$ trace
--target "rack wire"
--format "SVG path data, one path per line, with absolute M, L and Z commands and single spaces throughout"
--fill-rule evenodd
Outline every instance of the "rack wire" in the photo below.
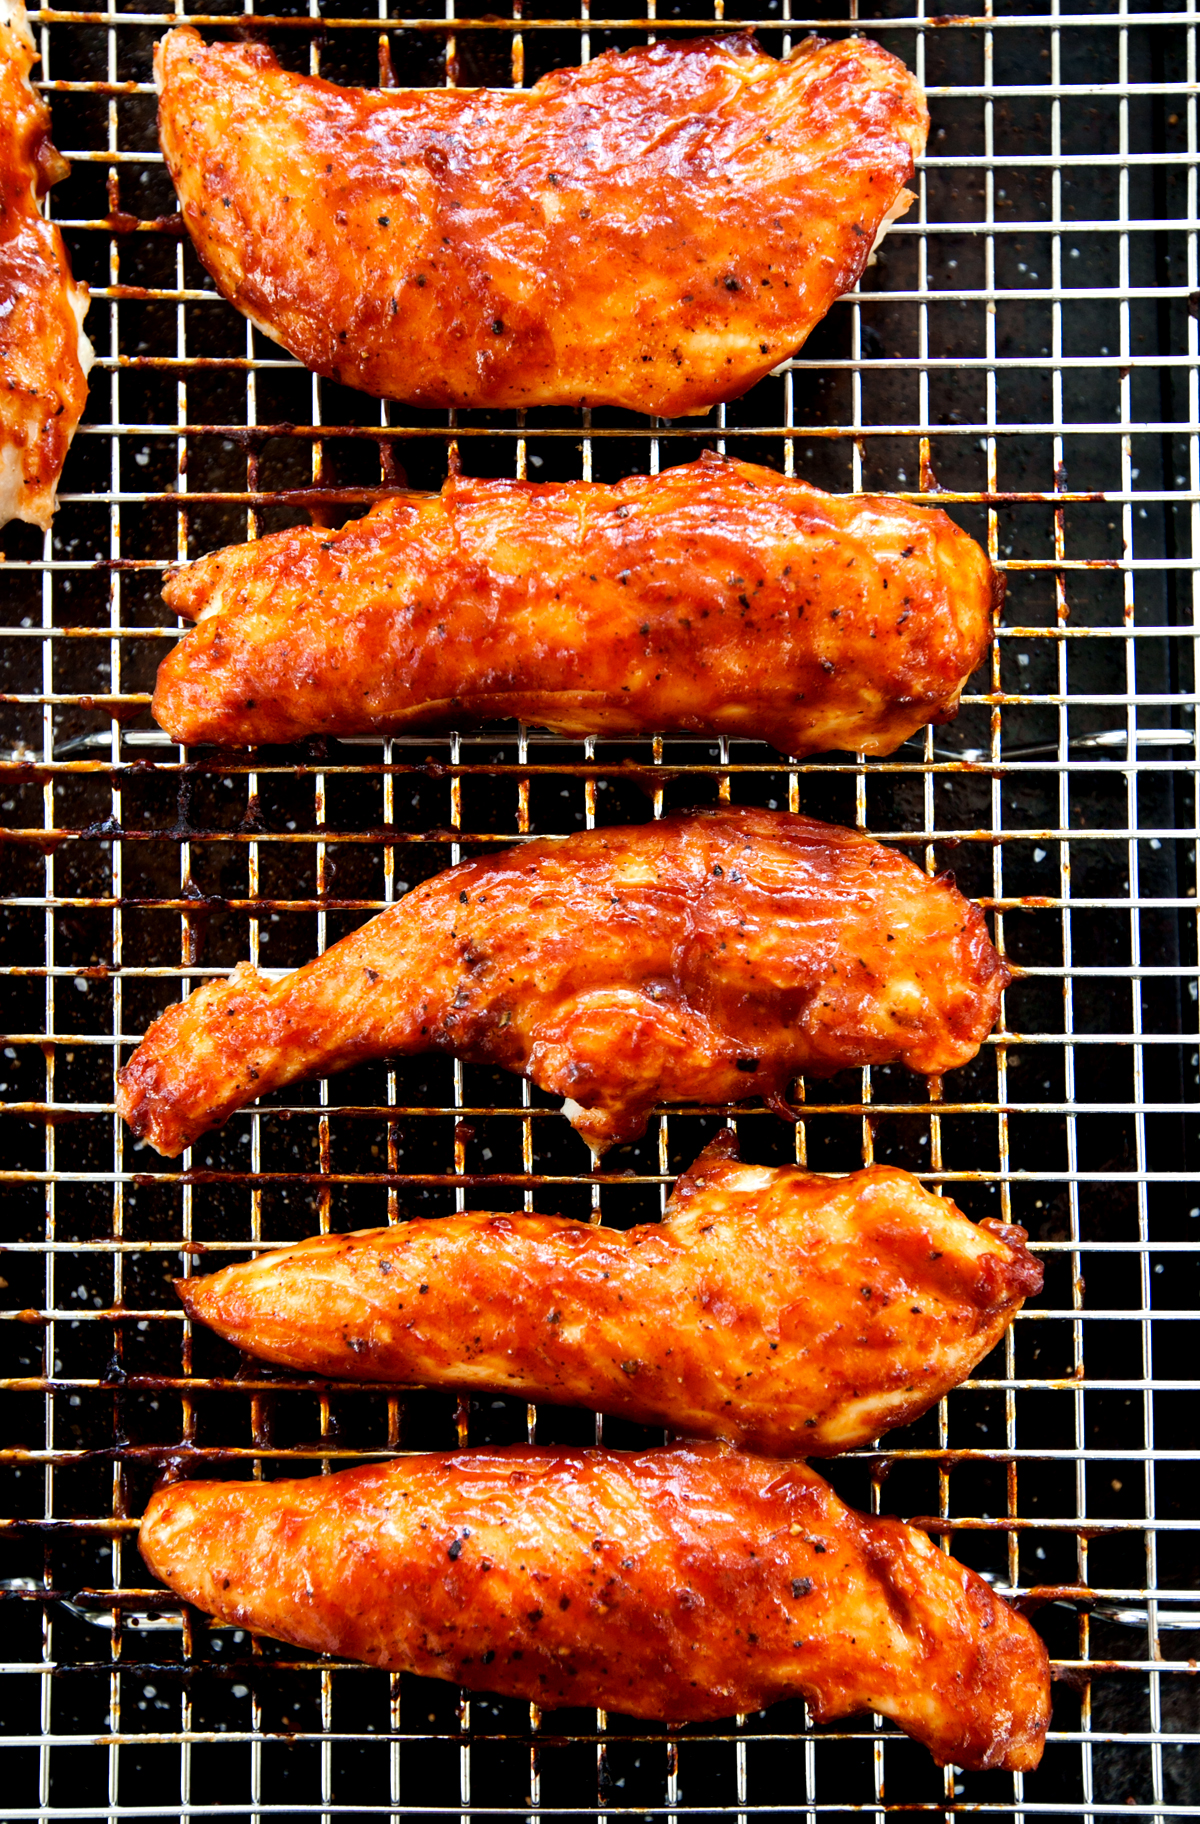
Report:
M 97 367 L 51 535 L 12 525 L 0 538 L 6 852 L 4 1229 L 6 1442 L 1 1454 L 8 1819 L 693 1819 L 1200 1817 L 1200 1556 L 1196 1553 L 1197 1131 L 1200 1067 L 1195 681 L 1200 520 L 1196 9 L 956 13 L 853 4 L 820 19 L 793 17 L 792 0 L 618 9 L 515 0 L 508 18 L 442 0 L 402 13 L 315 1 L 265 13 L 175 10 L 41 11 L 42 80 L 73 175 L 48 199 L 91 292 Z M 309 1656 L 214 1625 L 151 1588 L 132 1541 L 146 1494 L 168 1460 L 255 1476 L 320 1470 L 402 1450 L 507 1441 L 638 1443 L 662 1434 L 541 1406 L 320 1382 L 252 1365 L 183 1319 L 169 1280 L 307 1234 L 465 1207 L 559 1210 L 622 1224 L 655 1216 L 675 1175 L 732 1114 L 745 1157 L 842 1171 L 874 1158 L 907 1166 L 970 1212 L 1023 1222 L 1046 1266 L 1046 1287 L 972 1379 L 922 1422 L 828 1468 L 846 1498 L 915 1518 L 1038 1618 L 1056 1667 L 1054 1722 L 1042 1769 L 1028 1776 L 948 1772 L 875 1718 L 815 1728 L 799 1702 L 716 1726 L 669 1730 L 595 1712 L 553 1712 Z M 289 64 L 352 83 L 529 83 L 545 70 L 656 36 L 749 26 L 778 54 L 810 31 L 870 30 L 927 83 L 934 125 L 915 210 L 891 232 L 879 262 L 782 371 L 704 422 L 658 423 L 615 412 L 434 413 L 381 404 L 306 375 L 217 298 L 182 233 L 155 141 L 149 53 L 160 32 L 184 20 L 264 34 Z M 306 518 L 337 524 L 397 483 L 438 486 L 453 442 L 467 473 L 610 480 L 723 447 L 836 490 L 885 489 L 947 507 L 1008 573 L 1008 601 L 958 722 L 877 763 L 842 755 L 793 766 L 752 743 L 568 741 L 521 729 L 225 754 L 172 748 L 147 717 L 154 668 L 176 634 L 157 595 L 166 564 Z M 462 852 L 722 799 L 792 808 L 868 827 L 981 898 L 1018 976 L 981 1058 L 936 1089 L 893 1069 L 800 1086 L 796 1127 L 761 1109 L 670 1109 L 596 1171 L 560 1114 L 528 1083 L 437 1058 L 373 1067 L 269 1099 L 171 1163 L 136 1145 L 113 1114 L 113 1073 L 160 1008 L 239 959 L 293 967 Z

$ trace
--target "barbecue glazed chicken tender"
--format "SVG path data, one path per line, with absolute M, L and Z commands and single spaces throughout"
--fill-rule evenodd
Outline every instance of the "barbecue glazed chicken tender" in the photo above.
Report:
M 1024 1248 L 1025 1231 L 993 1222 L 976 1226 L 904 1171 L 875 1166 L 842 1178 L 742 1165 L 727 1129 L 677 1183 L 664 1220 L 622 1232 L 554 1217 L 473 1212 L 310 1240 L 205 1277 L 175 1282 L 187 1313 L 256 1357 L 326 1377 L 442 1385 L 577 1405 L 777 1454 L 829 1454 L 858 1447 L 919 1415 L 968 1375 L 1002 1336 L 1026 1295 L 1041 1288 L 1043 1270 Z
M 663 1721 L 711 1720 L 803 1695 L 819 1722 L 869 1708 L 888 1716 L 944 1764 L 1026 1770 L 1039 1761 L 1049 1714 L 1048 1661 L 1041 1639 L 978 1577 L 900 1521 L 855 1513 L 808 1467 L 701 1445 L 635 1454 L 519 1448 L 421 1456 L 296 1481 L 177 1483 L 158 1489 L 147 1508 L 138 1543 L 151 1570 L 185 1600 L 235 1626 L 275 1636 L 301 1647 L 556 1706 L 596 1706 Z
M 547 74 L 529 90 L 351 90 L 283 70 L 263 46 L 206 43 L 187 27 L 170 32 L 156 49 L 160 141 L 194 245 L 223 296 L 314 371 L 375 394 L 435 407 L 619 406 L 662 416 L 693 415 L 739 395 L 797 349 L 836 299 L 855 286 L 882 231 L 913 200 L 904 188 L 925 145 L 929 122 L 921 87 L 902 64 L 868 40 L 805 41 L 791 61 L 775 61 L 745 36 L 662 42 Z
M 56 504 L 56 490 L 68 449 L 84 407 L 93 352 L 81 326 L 88 307 L 87 287 L 74 283 L 60 230 L 41 216 L 37 199 L 69 169 L 50 142 L 50 114 L 29 81 L 38 56 L 22 0 L 0 0 L 0 528 L 15 518 L 48 530 Z
M 185 744 L 285 743 L 313 734 L 393 733 L 511 715 L 574 734 L 679 730 L 765 738 L 794 756 L 832 749 L 888 754 L 921 726 L 953 717 L 963 685 L 985 655 L 1002 584 L 980 548 L 943 513 L 892 499 L 833 497 L 763 467 L 711 457 L 614 486 L 451 479 L 438 496 L 402 495 L 336 532 L 298 527 L 210 555 L 169 577 L 163 597 L 180 615 L 200 621 L 160 665 L 152 711 L 173 739 Z
M 276 981 L 241 963 L 229 979 L 211 982 L 157 1020 L 118 1080 L 117 1108 L 136 1134 L 171 1156 L 246 1103 L 288 1082 L 374 1059 L 435 1049 L 528 1074 L 542 1089 L 561 1094 L 577 1131 L 597 1151 L 639 1134 L 659 1101 L 730 1102 L 756 1093 L 778 1101 L 799 1072 L 825 1076 L 850 1065 L 897 1063 L 934 1075 L 968 1062 L 992 1029 L 1008 974 L 988 939 L 984 916 L 943 877 L 931 879 L 904 857 L 859 833 L 784 813 L 729 809 L 539 841 L 463 863 L 415 887 L 402 901 L 301 969 Z

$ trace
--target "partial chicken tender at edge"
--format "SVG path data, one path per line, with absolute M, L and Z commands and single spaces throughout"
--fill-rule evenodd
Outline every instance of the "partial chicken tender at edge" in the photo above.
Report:
M 83 411 L 94 350 L 82 327 L 89 303 L 88 287 L 74 281 L 61 231 L 40 214 L 39 196 L 68 173 L 67 163 L 50 143 L 50 113 L 29 79 L 39 55 L 22 0 L 0 0 L 0 218 L 6 231 L 0 242 L 0 528 L 15 518 L 48 531 L 57 503 L 57 489 L 66 455 Z

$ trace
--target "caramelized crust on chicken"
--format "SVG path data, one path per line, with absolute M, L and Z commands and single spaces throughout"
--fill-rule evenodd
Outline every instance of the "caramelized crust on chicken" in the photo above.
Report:
M 920 86 L 904 66 L 869 40 L 805 41 L 792 61 L 777 62 L 744 36 L 655 44 L 549 74 L 528 90 L 350 90 L 281 69 L 271 52 L 255 44 L 204 44 L 193 28 L 171 31 L 156 50 L 160 141 L 197 251 L 225 298 L 312 369 L 348 385 L 427 406 L 613 405 L 666 416 L 695 414 L 737 396 L 796 350 L 838 297 L 856 285 L 880 234 L 913 200 L 904 187 L 925 144 L 929 120 Z
M 88 290 L 74 282 L 60 231 L 39 213 L 38 198 L 68 170 L 49 140 L 50 116 L 28 79 L 38 56 L 22 0 L 0 0 L 0 527 L 15 518 L 48 529 L 56 504 L 56 491 L 66 454 L 85 405 L 92 350 L 81 326 L 88 307 Z
M 436 876 L 304 968 L 276 981 L 241 963 L 230 978 L 206 985 L 158 1019 L 118 1079 L 117 1107 L 135 1133 L 171 1156 L 247 1102 L 295 1079 L 382 1057 L 436 1049 L 526 1073 L 542 1088 L 569 1098 L 564 1110 L 595 1151 L 638 1135 L 659 1100 L 726 1102 L 757 1093 L 778 1100 L 799 1071 L 822 1076 L 852 1065 L 897 1063 L 933 1075 L 970 1061 L 994 1023 L 1008 973 L 988 939 L 984 917 L 944 876 L 932 880 L 901 855 L 856 832 L 790 814 L 727 808 L 633 827 L 599 829 L 479 857 Z
M 518 1448 L 419 1456 L 297 1481 L 177 1483 L 158 1489 L 147 1508 L 138 1543 L 151 1570 L 187 1601 L 233 1625 L 282 1638 L 302 1647 L 529 1699 L 545 1706 L 599 1706 L 664 1721 L 711 1720 L 802 1694 L 821 1723 L 869 1707 L 926 1745 L 940 1764 L 1029 1770 L 1040 1760 L 1050 1699 L 1047 1654 L 1038 1635 L 974 1574 L 900 1521 L 855 1513 L 808 1467 L 700 1445 L 634 1454 Z
M 476 1212 L 311 1240 L 176 1286 L 188 1314 L 257 1357 L 328 1377 L 445 1385 L 580 1405 L 775 1454 L 831 1454 L 860 1446 L 914 1418 L 964 1379 L 1002 1336 L 1026 1295 L 1042 1287 L 1042 1266 L 1026 1251 L 1024 1230 L 990 1221 L 978 1227 L 904 1171 L 877 1166 L 841 1178 L 740 1164 L 728 1129 L 678 1182 L 664 1221 L 620 1232 L 560 1218 Z
M 183 744 L 288 742 L 315 733 L 342 735 L 441 727 L 481 718 L 515 716 L 572 733 L 633 733 L 669 729 L 766 738 L 791 755 L 841 748 L 887 754 L 924 723 L 951 718 L 964 683 L 986 652 L 1000 582 L 980 548 L 944 514 L 890 499 L 832 497 L 766 468 L 712 458 L 614 486 L 450 480 L 439 496 L 401 495 L 336 533 L 298 528 L 214 554 L 171 576 L 163 592 L 170 607 L 200 623 L 161 664 L 152 709 L 161 726 Z

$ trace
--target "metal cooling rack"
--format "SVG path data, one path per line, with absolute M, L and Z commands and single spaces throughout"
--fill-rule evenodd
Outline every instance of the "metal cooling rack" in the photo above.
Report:
M 291 64 L 355 83 L 508 83 L 660 33 L 753 22 L 768 50 L 860 21 L 925 79 L 934 121 L 916 209 L 794 363 L 709 420 L 657 425 L 622 413 L 415 413 L 311 379 L 216 298 L 181 232 L 155 143 L 150 49 L 185 10 L 40 13 L 44 84 L 73 174 L 49 199 L 94 298 L 88 327 L 99 356 L 52 536 L 13 526 L 2 537 L 7 1036 L 3 1042 L 6 1415 L 3 1481 L 7 1819 L 738 1819 L 1200 1816 L 1196 1474 L 1198 984 L 1194 662 L 1200 529 L 1200 396 L 1197 389 L 1197 10 L 932 16 L 883 7 L 800 20 L 779 0 L 753 19 L 734 5 L 567 15 L 531 0 L 504 19 L 438 0 L 400 17 L 312 3 L 254 21 Z M 919 1424 L 829 1469 L 847 1499 L 919 1518 L 1005 1592 L 1035 1608 L 1058 1673 L 1053 1732 L 1037 1775 L 954 1775 L 872 1718 L 815 1729 L 800 1704 L 676 1732 L 592 1712 L 553 1712 L 322 1660 L 209 1624 L 148 1587 L 132 1536 L 164 1457 L 268 1476 L 408 1449 L 524 1439 L 634 1444 L 656 1434 L 542 1407 L 312 1382 L 255 1367 L 182 1320 L 168 1280 L 310 1232 L 471 1205 L 646 1219 L 727 1111 L 670 1111 L 598 1172 L 547 1098 L 509 1077 L 432 1058 L 361 1070 L 246 1111 L 175 1164 L 135 1145 L 112 1114 L 112 1073 L 160 1008 L 240 958 L 291 967 L 469 848 L 723 799 L 791 807 L 872 828 L 982 898 L 1019 977 L 980 1060 L 937 1087 L 886 1069 L 801 1088 L 796 1128 L 753 1108 L 736 1116 L 745 1157 L 846 1170 L 873 1158 L 908 1166 L 970 1211 L 1024 1222 L 1046 1264 L 1047 1287 L 973 1379 Z M 391 485 L 438 486 L 454 441 L 466 472 L 608 480 L 724 447 L 826 486 L 938 497 L 1008 571 L 1008 605 L 958 722 L 877 763 L 834 758 L 791 768 L 753 744 L 570 742 L 504 728 L 462 738 L 320 744 L 226 756 L 171 748 L 147 718 L 154 668 L 173 636 L 157 591 L 166 563 L 320 513 L 335 524 Z M 250 6 L 189 15 L 218 29 L 245 28 Z

